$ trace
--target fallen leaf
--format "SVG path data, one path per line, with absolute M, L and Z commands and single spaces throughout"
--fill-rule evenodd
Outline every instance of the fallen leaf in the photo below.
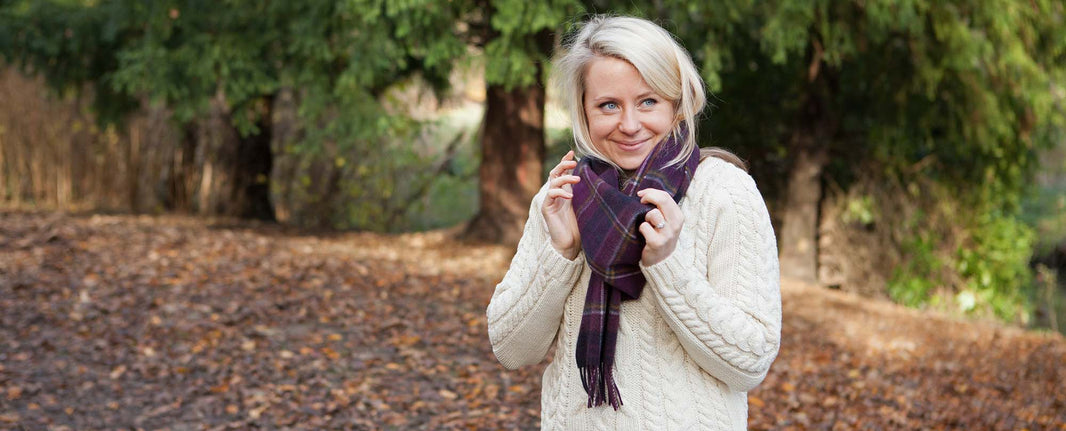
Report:
M 23 390 L 21 387 L 13 386 L 7 388 L 7 400 L 16 400 L 20 398 L 22 394 Z
M 125 365 L 120 365 L 116 367 L 110 372 L 110 378 L 113 379 L 117 379 L 119 378 L 126 372 L 127 368 Z

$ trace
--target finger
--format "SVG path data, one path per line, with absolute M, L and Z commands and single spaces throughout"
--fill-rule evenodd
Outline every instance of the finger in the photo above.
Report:
M 670 195 L 666 192 L 661 190 L 649 188 L 639 191 L 637 195 L 641 197 L 641 202 L 647 204 L 652 204 L 658 208 L 668 222 L 679 222 L 683 220 L 683 214 L 680 208 Z
M 646 244 L 654 246 L 659 242 L 658 240 L 661 235 L 651 224 L 647 222 L 642 222 L 638 228 L 641 234 L 644 236 Z
M 573 150 L 570 150 L 563 156 L 559 165 L 561 169 L 560 170 L 560 174 L 567 173 L 575 168 L 577 164 Z
M 568 174 L 576 167 L 577 163 L 576 161 L 571 161 L 563 160 L 558 164 L 549 172 L 549 176 L 552 178 L 562 175 Z
M 560 160 L 560 164 L 561 164 L 574 161 L 575 159 L 573 150 L 569 150 Z
M 650 203 L 657 206 L 662 206 L 665 202 L 665 200 L 673 200 L 669 194 L 662 190 L 651 188 L 643 189 L 637 192 L 637 194 L 641 199 L 641 203 Z
M 562 175 L 552 179 L 549 186 L 552 189 L 556 189 L 568 184 L 572 185 L 580 182 L 580 177 L 572 175 Z
M 666 223 L 666 218 L 658 208 L 654 208 L 645 215 L 645 220 L 649 223 L 654 227 L 658 226 L 662 223 Z
M 567 199 L 573 199 L 573 193 L 558 188 L 554 188 L 556 189 L 551 189 L 547 191 L 546 197 L 553 200 L 558 198 Z

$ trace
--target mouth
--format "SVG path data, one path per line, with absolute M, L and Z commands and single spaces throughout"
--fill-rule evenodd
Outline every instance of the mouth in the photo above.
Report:
M 650 138 L 632 141 L 615 141 L 619 148 L 624 151 L 635 151 L 639 149 L 644 143 L 648 142 Z

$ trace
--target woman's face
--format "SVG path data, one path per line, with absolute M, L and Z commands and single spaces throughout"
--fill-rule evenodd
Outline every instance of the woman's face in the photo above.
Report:
M 611 57 L 596 57 L 587 68 L 585 80 L 584 108 L 593 145 L 602 154 L 623 169 L 630 170 L 637 169 L 654 147 L 670 132 L 674 125 L 675 111 L 672 102 L 654 92 L 643 79 L 635 67 L 627 61 Z

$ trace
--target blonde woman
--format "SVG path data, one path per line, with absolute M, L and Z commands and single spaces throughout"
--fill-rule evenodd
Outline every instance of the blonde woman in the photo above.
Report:
M 552 169 L 548 181 L 533 200 L 524 233 L 507 274 L 497 287 L 487 309 L 490 341 L 500 364 L 511 369 L 540 362 L 554 344 L 556 351 L 542 379 L 542 428 L 563 430 L 622 429 L 645 430 L 746 429 L 748 392 L 763 380 L 779 349 L 781 313 L 776 242 L 764 202 L 739 158 L 721 149 L 699 150 L 696 144 L 696 118 L 705 105 L 704 86 L 688 54 L 665 29 L 638 18 L 596 16 L 582 25 L 556 60 L 555 76 L 571 117 L 579 162 L 571 151 Z

